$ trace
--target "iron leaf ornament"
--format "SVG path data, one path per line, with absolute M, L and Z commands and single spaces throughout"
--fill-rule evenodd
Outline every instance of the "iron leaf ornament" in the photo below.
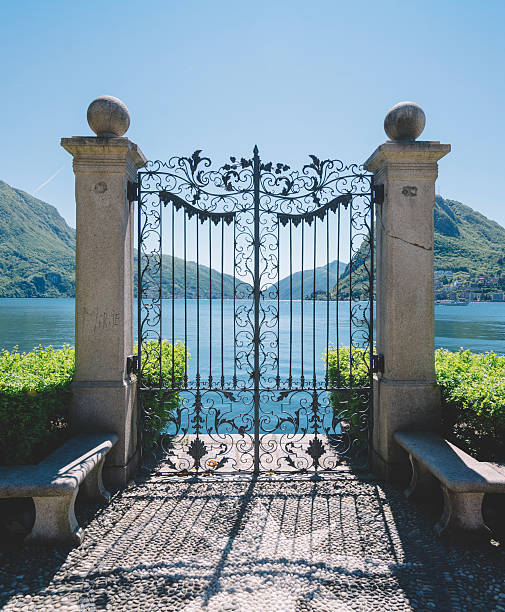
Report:
M 143 356 L 139 378 L 139 409 L 143 431 L 162 429 L 164 460 L 179 475 L 208 469 L 225 472 L 330 471 L 344 458 L 349 458 L 358 445 L 366 451 L 367 441 L 360 431 L 366 432 L 371 394 L 370 363 L 373 344 L 373 288 L 374 180 L 362 167 L 310 155 L 306 164 L 294 170 L 282 162 L 262 162 L 256 146 L 250 158 L 231 156 L 223 165 L 212 167 L 211 160 L 198 149 L 186 157 L 172 157 L 166 162 L 150 162 L 138 173 L 139 239 L 138 259 L 139 299 L 139 355 Z M 339 253 L 341 212 L 347 211 L 350 238 L 348 266 L 341 277 L 350 307 L 350 347 L 363 351 L 360 359 L 367 367 L 368 378 L 365 383 L 355 378 L 356 358 L 350 360 L 348 380 L 333 380 L 328 371 L 300 367 L 295 354 L 291 371 L 292 349 L 283 349 L 280 340 L 279 250 L 294 236 L 291 256 L 294 260 L 300 235 L 311 225 L 316 255 L 316 237 L 329 245 L 321 253 Z M 175 292 L 172 288 L 172 343 L 184 332 L 184 343 L 195 342 L 198 356 L 202 340 L 209 338 L 208 347 L 219 333 L 212 331 L 220 313 L 223 319 L 223 271 L 231 267 L 232 299 L 229 322 L 221 324 L 220 350 L 217 342 L 213 366 L 202 360 L 184 370 L 176 386 L 172 364 L 172 383 L 157 373 L 162 371 L 162 351 L 150 348 L 152 343 L 159 347 L 170 326 L 163 325 L 163 275 L 161 246 L 171 235 L 173 261 L 184 252 L 184 264 L 189 263 L 196 247 L 196 272 L 202 264 L 200 252 L 221 269 L 221 305 L 212 299 L 202 308 L 201 280 L 197 273 L 196 295 L 187 291 L 184 278 L 184 308 L 188 299 L 196 300 L 196 340 L 174 324 Z M 313 299 L 315 313 L 317 299 L 327 299 L 326 322 L 319 331 L 329 336 L 331 310 L 338 321 L 338 300 L 333 303 L 328 271 L 326 292 L 316 291 L 313 274 L 311 296 L 300 298 L 302 318 L 304 309 L 302 299 Z M 339 405 L 346 392 L 359 384 L 363 394 L 353 421 Z M 182 402 L 174 407 L 167 401 L 162 418 L 152 416 L 152 393 L 180 394 Z M 310 351 L 310 331 L 301 334 L 302 356 Z M 208 274 L 209 295 L 214 296 L 220 280 Z M 170 233 L 162 233 L 162 218 L 172 219 Z M 220 404 L 233 403 L 242 405 L 235 410 Z M 353 425 L 352 435 L 346 432 L 347 422 Z M 290 294 L 291 307 L 298 294 Z M 338 213 L 335 224 L 330 213 Z M 217 369 L 221 349 L 221 371 Z M 174 232 L 176 218 L 180 231 Z M 357 274 L 364 269 L 362 282 Z M 337 284 L 336 295 L 343 293 Z M 200 229 L 205 223 L 208 233 Z M 304 265 L 302 256 L 302 289 Z

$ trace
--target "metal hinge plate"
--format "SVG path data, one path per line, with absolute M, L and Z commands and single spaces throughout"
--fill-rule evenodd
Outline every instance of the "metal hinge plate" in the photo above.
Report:
M 128 181 L 127 186 L 127 198 L 130 203 L 136 201 L 138 201 L 138 182 Z
M 372 193 L 373 201 L 374 203 L 382 205 L 384 202 L 384 186 L 383 184 L 381 185 L 374 185 L 372 189 Z
M 383 373 L 384 371 L 384 356 L 383 354 L 375 355 L 374 353 L 373 357 L 372 368 L 372 372 L 375 373 Z
M 135 374 L 136 375 L 138 374 L 139 356 L 137 355 L 131 355 L 127 357 L 127 375 Z

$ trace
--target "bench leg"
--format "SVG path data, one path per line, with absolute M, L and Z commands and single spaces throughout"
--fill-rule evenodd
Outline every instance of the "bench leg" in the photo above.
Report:
M 409 455 L 410 462 L 412 467 L 412 473 L 411 480 L 407 489 L 405 489 L 404 494 L 406 498 L 425 498 L 431 496 L 438 487 L 438 482 L 429 471 L 425 468 L 411 455 Z
M 463 530 L 468 536 L 485 537 L 489 537 L 490 532 L 484 523 L 482 513 L 482 504 L 484 493 L 469 493 L 457 492 L 447 489 L 444 485 L 442 487 L 444 502 L 444 506 L 441 518 L 435 526 L 435 530 L 438 535 L 454 530 Z
M 86 498 L 102 502 L 107 502 L 110 498 L 110 493 L 104 488 L 102 477 L 102 473 L 105 457 L 103 457 L 91 472 L 86 477 L 81 485 L 81 489 L 82 489 Z
M 34 497 L 33 499 L 35 506 L 35 522 L 31 533 L 25 538 L 25 542 L 29 543 L 36 542 L 52 544 L 68 544 L 79 545 L 82 541 L 84 532 L 80 529 L 75 516 L 74 507 L 75 499 L 78 492 L 78 487 L 69 495 L 50 497 Z

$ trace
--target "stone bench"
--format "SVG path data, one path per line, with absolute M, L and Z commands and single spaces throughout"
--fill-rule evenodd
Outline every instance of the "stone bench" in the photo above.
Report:
M 85 434 L 74 436 L 40 463 L 36 465 L 0 467 L 0 498 L 33 498 L 35 509 L 35 522 L 31 532 L 24 540 L 28 542 L 59 543 L 72 543 L 78 545 L 82 542 L 83 532 L 76 520 L 74 509 L 75 500 L 80 487 L 88 498 L 98 500 L 108 500 L 110 496 L 103 486 L 102 477 L 102 470 L 106 455 L 117 441 L 117 434 Z
M 487 463 L 479 462 L 457 447 L 445 440 L 440 435 L 424 432 L 395 432 L 394 439 L 409 455 L 412 467 L 411 481 L 405 492 L 407 498 L 415 495 L 426 496 L 432 493 L 435 480 L 439 481 L 443 492 L 444 506 L 441 518 L 435 526 L 435 530 L 439 536 L 447 530 L 461 529 L 469 534 L 482 535 L 489 535 L 489 531 L 483 522 L 482 505 L 484 493 L 505 493 L 505 475 Z

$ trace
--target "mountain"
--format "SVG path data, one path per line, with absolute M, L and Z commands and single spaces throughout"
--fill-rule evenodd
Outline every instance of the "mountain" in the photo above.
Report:
M 74 295 L 75 230 L 69 227 L 54 207 L 0 180 L 0 297 L 65 297 Z M 505 284 L 505 229 L 495 222 L 460 202 L 437 196 L 435 204 L 435 269 L 453 271 L 460 282 L 469 286 L 480 277 L 501 278 Z M 214 297 L 221 297 L 221 274 L 200 264 L 200 298 L 209 297 L 209 277 L 212 277 L 212 292 Z M 365 249 L 360 249 L 354 258 L 353 290 L 356 297 L 367 292 L 364 264 Z M 340 297 L 347 297 L 349 267 L 335 261 L 330 264 L 330 285 L 335 296 L 335 280 L 340 273 Z M 184 261 L 174 257 L 175 285 L 175 297 L 182 297 L 184 290 Z M 163 297 L 171 296 L 171 278 L 172 258 L 165 254 L 162 259 L 163 277 Z M 186 285 L 188 297 L 196 297 L 196 262 L 186 262 Z M 316 293 L 326 293 L 326 266 L 316 269 Z M 311 296 L 313 292 L 313 271 L 308 269 L 304 274 L 304 296 Z M 233 296 L 233 275 L 223 275 L 223 294 L 227 299 Z M 293 274 L 293 296 L 298 298 L 301 291 L 301 271 Z M 289 277 L 280 280 L 279 287 L 281 299 L 289 298 Z
M 457 201 L 443 198 L 437 195 L 435 205 L 435 247 L 434 251 L 435 269 L 469 273 L 475 275 L 487 275 L 498 276 L 505 273 L 505 229 L 497 223 L 490 220 L 480 213 Z
M 24 192 L 0 181 L 0 297 L 71 297 L 75 295 L 75 230 L 70 228 L 54 207 Z M 200 297 L 209 298 L 209 276 L 212 280 L 212 297 L 221 297 L 221 274 L 200 264 Z M 162 255 L 162 297 L 171 297 L 172 281 L 172 258 L 168 255 Z M 175 284 L 175 297 L 184 297 L 184 263 L 182 259 L 174 257 Z M 186 271 L 187 297 L 196 297 L 197 280 L 197 266 L 195 262 L 187 262 Z M 223 297 L 228 298 L 233 297 L 233 276 L 225 274 L 223 278 Z M 135 252 L 135 271 L 137 262 Z
M 221 273 L 201 264 L 197 266 L 196 262 L 186 261 L 186 289 L 184 285 L 184 260 L 174 256 L 174 298 L 184 298 L 185 293 L 188 298 L 196 298 L 198 293 L 200 298 L 208 298 L 212 292 L 212 298 L 221 298 Z M 171 297 L 172 293 L 172 255 L 162 255 L 162 296 L 166 298 Z M 149 296 L 150 285 L 156 294 L 159 281 L 159 272 L 154 284 L 151 284 L 152 276 L 156 277 L 149 266 L 143 276 L 144 295 Z M 233 298 L 234 290 L 234 279 L 232 275 L 223 274 L 223 298 Z M 137 284 L 137 253 L 135 250 L 134 257 L 135 270 L 134 277 L 135 288 Z M 237 293 L 243 293 L 244 284 L 236 280 L 236 287 Z M 199 266 L 199 278 L 197 284 L 197 270 Z M 142 259 L 143 266 L 147 263 L 145 259 Z
M 458 201 L 436 196 L 434 214 L 434 264 L 435 270 L 451 271 L 457 274 L 462 287 L 471 285 L 475 277 L 499 277 L 505 274 L 505 229 L 497 223 Z M 353 292 L 356 298 L 366 294 L 368 281 L 364 265 L 365 249 L 360 247 L 354 259 L 353 274 Z M 348 278 L 349 266 L 342 275 L 340 286 L 340 296 L 343 300 L 349 296 Z M 331 294 L 335 297 L 336 290 L 334 286 Z
M 315 293 L 318 294 L 324 293 L 326 296 L 327 278 L 327 270 L 329 267 L 329 284 L 330 290 L 335 284 L 338 277 L 346 268 L 346 264 L 335 260 L 327 265 L 317 267 L 315 272 Z M 303 277 L 303 298 L 312 297 L 314 290 L 314 270 L 304 270 Z M 293 299 L 300 299 L 302 286 L 302 273 L 299 271 L 292 275 L 292 291 Z M 288 276 L 279 281 L 279 299 L 289 299 L 291 294 L 290 285 L 290 277 Z M 276 284 L 271 288 L 275 290 Z
M 36 296 L 55 297 L 70 296 L 74 294 L 75 231 L 69 227 L 54 207 L 20 190 L 0 181 L 0 297 L 29 297 Z

